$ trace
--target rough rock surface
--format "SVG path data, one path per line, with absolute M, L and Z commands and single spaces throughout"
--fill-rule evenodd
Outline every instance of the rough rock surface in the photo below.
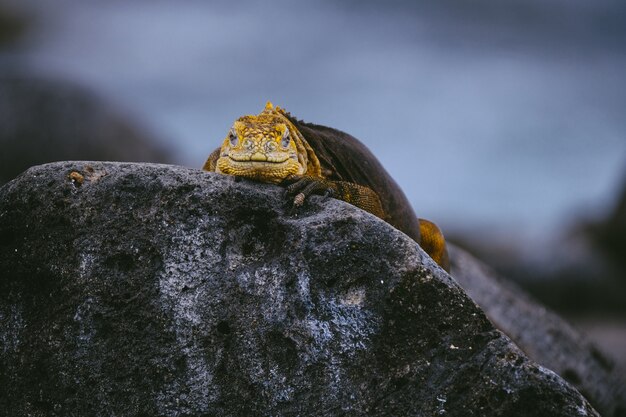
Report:
M 281 188 L 178 167 L 142 164 L 67 162 L 34 167 L 0 190 L 0 414 L 15 416 L 73 416 L 96 415 L 135 416 L 232 416 L 281 415 L 350 416 L 593 416 L 598 415 L 580 394 L 557 375 L 531 361 L 494 327 L 458 285 L 426 256 L 412 240 L 375 217 L 339 201 L 314 199 L 296 216 L 290 215 Z
M 92 159 L 105 160 L 167 162 L 172 160 L 167 151 L 127 117 L 90 91 L 71 83 L 28 75 L 15 71 L 0 71 L 0 186 L 33 165 L 54 161 Z
M 495 326 L 506 334 L 533 360 L 557 373 L 577 388 L 604 417 L 626 417 L 626 372 L 617 366 L 614 361 L 598 350 L 587 338 L 558 316 L 538 303 L 513 284 L 496 275 L 492 270 L 461 249 L 451 246 L 450 251 L 452 262 L 451 274 L 483 310 Z

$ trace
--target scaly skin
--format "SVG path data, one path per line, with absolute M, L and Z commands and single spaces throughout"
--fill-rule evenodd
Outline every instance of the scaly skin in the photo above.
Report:
M 379 162 L 363 144 L 349 135 L 331 128 L 305 123 L 295 119 L 282 109 L 268 102 L 264 110 L 258 115 L 247 115 L 236 120 L 220 148 L 211 153 L 204 166 L 204 170 L 243 177 L 262 182 L 287 185 L 287 192 L 293 199 L 294 206 L 301 206 L 310 194 L 330 195 L 372 213 L 413 238 L 439 265 L 449 272 L 449 263 L 445 241 L 441 232 L 434 223 L 416 217 L 406 197 Z

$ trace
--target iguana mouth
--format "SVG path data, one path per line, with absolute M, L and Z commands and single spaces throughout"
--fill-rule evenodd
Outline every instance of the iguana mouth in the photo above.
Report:
M 220 159 L 216 172 L 249 178 L 255 180 L 273 183 L 279 183 L 285 178 L 290 175 L 297 174 L 301 174 L 302 170 L 299 164 L 291 158 L 287 158 L 281 162 L 267 161 L 254 161 L 250 159 L 238 160 L 229 157 Z
M 249 159 L 243 160 L 237 160 L 230 158 L 230 164 L 233 166 L 253 166 L 257 167 L 268 166 L 279 166 L 288 164 L 288 159 L 281 161 L 254 161 Z
M 282 164 L 288 161 L 293 158 L 286 156 L 280 159 L 274 158 L 269 158 L 265 155 L 263 160 L 259 157 L 255 158 L 255 155 L 251 155 L 239 156 L 228 155 L 229 160 L 232 162 L 246 164 L 259 164 L 263 165 L 272 164 Z

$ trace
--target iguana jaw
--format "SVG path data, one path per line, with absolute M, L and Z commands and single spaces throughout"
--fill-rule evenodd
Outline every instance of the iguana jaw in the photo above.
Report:
M 227 156 L 234 162 L 238 162 L 247 163 L 245 162 L 256 163 L 256 162 L 269 164 L 276 163 L 283 163 L 289 160 L 290 156 L 287 154 L 274 155 L 257 152 L 252 154 L 248 153 L 243 154 L 231 153 Z
M 281 162 L 259 161 L 251 161 L 253 160 L 241 161 L 235 160 L 229 157 L 222 157 L 218 160 L 216 172 L 225 174 L 243 177 L 264 182 L 279 183 L 288 176 L 293 175 L 302 175 L 303 171 L 301 165 L 295 160 L 291 159 Z

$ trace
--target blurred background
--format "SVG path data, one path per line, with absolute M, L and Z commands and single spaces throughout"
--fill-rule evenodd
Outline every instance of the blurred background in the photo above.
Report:
M 327 1 L 307 2 L 279 1 L 108 1 L 60 0 L 52 2 L 0 0 L 0 185 L 32 165 L 56 160 L 91 159 L 167 162 L 199 168 L 239 115 L 259 113 L 268 99 L 302 119 L 344 130 L 363 141 L 378 157 L 408 195 L 418 215 L 438 222 L 452 241 L 462 245 L 589 334 L 607 352 L 626 365 L 626 3 L 621 0 L 525 0 Z

